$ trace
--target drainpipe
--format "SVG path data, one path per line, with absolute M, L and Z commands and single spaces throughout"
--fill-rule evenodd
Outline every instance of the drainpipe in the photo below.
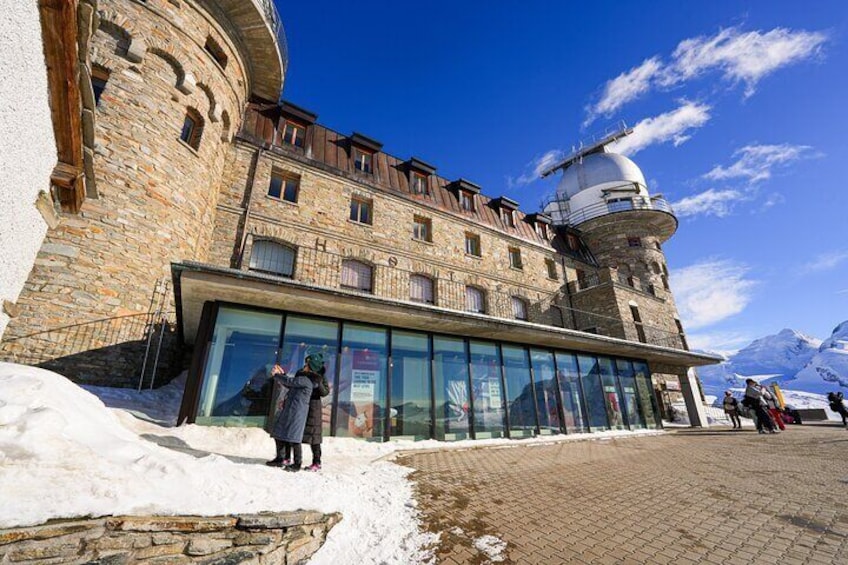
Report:
M 248 227 L 250 216 L 250 206 L 252 199 L 252 195 L 255 183 L 255 178 L 259 160 L 263 152 L 263 148 L 259 148 L 254 155 L 251 163 L 244 197 L 242 203 L 244 210 L 243 223 L 238 248 L 233 259 L 231 267 L 238 269 L 241 267 L 247 237 L 249 232 Z

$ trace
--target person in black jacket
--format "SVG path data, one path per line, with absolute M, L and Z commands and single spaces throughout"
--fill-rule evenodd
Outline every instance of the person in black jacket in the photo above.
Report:
M 317 471 L 321 469 L 321 460 L 322 454 L 321 445 L 322 441 L 323 411 L 322 398 L 328 396 L 330 391 L 328 382 L 325 375 L 326 367 L 322 365 L 319 371 L 317 371 L 320 376 L 310 398 L 308 413 L 303 436 L 302 443 L 310 445 L 312 453 L 312 464 L 305 470 L 312 471 Z
M 841 416 L 843 425 L 848 429 L 848 409 L 844 406 L 843 399 L 843 392 L 830 392 L 827 396 L 831 410 L 835 412 Z
M 741 421 L 739 415 L 739 402 L 733 397 L 732 392 L 729 390 L 725 392 L 725 396 L 723 400 L 723 407 L 725 412 L 729 417 L 733 425 L 733 429 L 741 429 Z

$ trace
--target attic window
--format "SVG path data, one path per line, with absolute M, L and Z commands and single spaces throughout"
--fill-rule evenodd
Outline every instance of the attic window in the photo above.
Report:
M 460 191 L 460 206 L 462 210 L 469 212 L 474 212 L 475 208 L 474 201 L 474 194 L 469 191 Z
M 355 147 L 354 154 L 355 159 L 354 164 L 356 170 L 361 172 L 370 174 L 373 173 L 373 154 Z
M 504 209 L 502 212 L 502 218 L 505 225 L 511 228 L 515 228 L 515 222 L 514 211 L 509 209 Z
M 228 58 L 224 51 L 215 39 L 208 35 L 204 48 L 222 69 L 226 69 Z
M 411 185 L 413 194 L 421 195 L 425 195 L 429 194 L 428 183 L 428 178 L 423 174 L 416 172 L 411 172 Z

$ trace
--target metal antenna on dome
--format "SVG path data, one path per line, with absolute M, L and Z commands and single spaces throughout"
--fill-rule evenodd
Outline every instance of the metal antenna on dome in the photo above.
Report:
M 632 133 L 634 128 L 629 128 L 622 119 L 614 125 L 608 127 L 602 131 L 591 135 L 580 141 L 576 149 L 572 145 L 572 152 L 556 164 L 543 171 L 540 178 L 544 178 L 561 169 L 565 169 L 572 164 L 581 162 L 584 156 L 604 151 L 606 146 Z

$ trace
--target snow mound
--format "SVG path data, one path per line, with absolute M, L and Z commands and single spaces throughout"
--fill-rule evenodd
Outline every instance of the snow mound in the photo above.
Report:
M 506 560 L 503 554 L 507 546 L 506 542 L 495 536 L 489 535 L 485 535 L 475 539 L 473 543 L 474 547 L 486 555 L 490 562 L 500 562 Z

